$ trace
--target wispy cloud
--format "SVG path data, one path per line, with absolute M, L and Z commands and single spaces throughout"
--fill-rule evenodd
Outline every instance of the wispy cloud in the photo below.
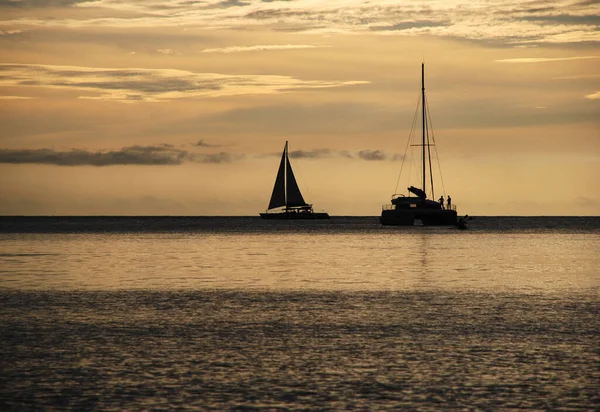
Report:
M 212 73 L 198 73 L 180 70 L 126 68 L 122 69 L 20 64 L 0 64 L 0 85 L 15 87 L 41 87 L 76 90 L 87 92 L 79 98 L 86 99 L 110 100 L 130 103 L 142 101 L 157 102 L 180 98 L 229 96 L 245 94 L 268 94 L 289 92 L 299 89 L 315 89 L 347 86 L 368 83 L 364 81 L 332 81 L 302 80 L 287 76 L 269 75 L 232 75 Z
M 403 21 L 391 24 L 377 25 L 373 25 L 369 28 L 374 31 L 403 31 L 412 29 L 416 29 L 434 27 L 446 27 L 452 24 L 447 20 L 432 21 L 430 20 L 410 20 L 406 21 Z
M 597 92 L 584 96 L 585 98 L 594 100 L 596 99 L 600 99 L 600 91 L 597 91 Z
M 294 150 L 288 153 L 291 158 L 310 158 L 314 159 L 319 158 L 326 158 L 334 156 L 335 154 L 334 152 L 328 149 L 314 149 L 309 151 L 301 150 Z M 272 155 L 278 156 L 281 153 L 276 153 Z
M 237 154 L 225 152 L 207 153 L 200 153 L 178 148 L 170 144 L 162 144 L 148 146 L 138 145 L 125 147 L 113 150 L 90 150 L 82 149 L 58 150 L 45 148 L 37 149 L 0 149 L 0 164 L 42 164 L 60 166 L 97 166 L 95 167 L 122 165 L 147 165 L 154 166 L 177 165 L 188 163 L 220 164 L 242 160 L 247 156 L 253 156 L 259 158 L 281 156 L 281 152 L 264 154 Z M 314 159 L 341 158 L 370 161 L 394 161 L 401 160 L 403 156 L 396 154 L 390 154 L 380 149 L 365 149 L 354 153 L 350 152 L 322 148 L 309 150 L 296 150 L 289 153 L 290 157 L 296 159 Z M 193 146 L 207 148 L 214 148 L 221 146 L 206 143 L 201 140 Z
M 62 7 L 69 7 L 75 5 L 79 3 L 89 2 L 93 2 L 97 0 L 0 0 L 0 7 L 15 8 L 32 8 L 45 7 L 49 8 Z
M 356 152 L 333 150 L 332 149 L 320 148 L 321 149 L 303 150 L 294 150 L 289 152 L 289 157 L 298 159 L 301 158 L 308 159 L 343 158 L 358 160 L 375 161 L 394 161 L 401 160 L 402 156 L 398 154 L 390 154 L 383 150 L 377 149 L 366 149 Z M 281 156 L 280 152 L 267 154 L 267 156 Z
M 23 30 L 0 30 L 0 36 L 8 36 L 18 34 L 23 32 Z
M 378 149 L 373 150 L 369 149 L 365 150 L 362 150 L 358 152 L 358 157 L 364 160 L 372 161 L 376 161 L 387 160 L 388 156 L 382 151 Z
M 544 58 L 537 57 L 533 58 L 519 58 L 505 59 L 495 60 L 495 62 L 502 63 L 537 63 L 546 62 L 561 61 L 576 60 L 591 59 L 595 59 L 600 58 L 600 56 L 576 56 L 572 57 L 566 57 Z
M 194 146 L 199 147 L 211 148 L 216 147 L 220 147 L 223 145 L 213 144 L 207 143 L 203 138 L 195 143 L 191 144 Z
M 60 166 L 103 166 L 126 165 L 179 165 L 186 162 L 203 163 L 226 163 L 236 160 L 236 156 L 224 152 L 209 154 L 200 154 L 174 148 L 171 144 L 150 146 L 130 146 L 118 150 L 100 151 L 92 151 L 77 149 L 66 151 L 59 151 L 52 149 L 0 149 L 0 163 L 21 164 L 44 164 Z
M 159 49 L 156 51 L 162 54 L 170 55 L 171 54 L 176 54 L 174 53 L 176 52 L 171 49 L 168 48 L 164 49 Z
M 594 1 L 557 0 L 552 2 L 512 0 L 418 0 L 411 1 L 389 0 L 373 2 L 361 0 L 333 0 L 318 2 L 311 0 L 277 1 L 249 0 L 206 0 L 202 1 L 174 0 L 167 2 L 159 0 L 132 1 L 112 0 L 79 1 L 73 0 L 32 0 L 11 3 L 11 7 L 45 7 L 57 11 L 50 19 L 23 18 L 2 22 L 0 25 L 82 27 L 189 27 L 209 30 L 258 28 L 275 31 L 293 31 L 311 33 L 354 33 L 367 32 L 375 34 L 412 36 L 421 34 L 509 44 L 598 42 L 600 38 L 598 27 L 598 3 Z M 89 8 L 102 12 L 102 18 L 90 18 Z M 60 7 L 70 7 L 70 18 L 65 19 Z
M 305 45 L 284 44 L 280 45 L 265 45 L 243 46 L 235 46 L 219 48 L 209 48 L 202 51 L 204 53 L 232 53 L 245 52 L 262 51 L 283 50 L 300 49 L 304 49 L 320 47 L 329 47 L 327 46 Z
M 35 99 L 34 97 L 20 96 L 0 96 L 0 100 L 24 100 Z

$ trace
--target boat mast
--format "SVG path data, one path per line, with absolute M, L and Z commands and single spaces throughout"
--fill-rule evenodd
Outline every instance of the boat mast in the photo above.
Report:
M 284 152 L 285 161 L 284 174 L 284 191 L 285 207 L 285 211 L 288 212 L 287 191 L 287 176 L 288 160 L 289 162 L 288 155 L 288 142 L 287 140 L 285 145 Z
M 424 61 L 422 64 L 422 184 L 422 188 L 424 193 L 426 193 L 426 177 L 425 172 L 426 174 L 425 146 L 426 120 L 425 97 L 424 74 Z

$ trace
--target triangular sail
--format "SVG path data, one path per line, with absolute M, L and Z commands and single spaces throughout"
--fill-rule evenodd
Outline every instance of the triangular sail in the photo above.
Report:
M 286 164 L 287 196 L 287 207 L 293 207 L 304 206 L 308 204 L 305 202 L 298 186 L 292 170 L 291 165 L 287 156 L 287 150 L 285 154 L 287 160 Z
M 286 153 L 285 149 L 284 149 L 274 186 L 268 209 L 271 209 L 287 205 L 286 204 L 285 193 L 285 171 Z

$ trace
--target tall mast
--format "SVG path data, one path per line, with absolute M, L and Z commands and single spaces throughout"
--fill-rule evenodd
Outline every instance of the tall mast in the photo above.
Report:
M 286 211 L 288 210 L 287 193 L 287 165 L 289 161 L 288 156 L 288 142 L 287 140 L 285 146 L 284 150 L 285 156 L 284 180 L 284 193 L 285 205 Z
M 422 63 L 422 182 L 423 182 L 422 186 L 423 192 L 427 193 L 426 192 L 426 177 L 425 172 L 426 174 L 425 157 L 425 146 L 426 120 L 425 97 L 424 72 L 424 63 Z

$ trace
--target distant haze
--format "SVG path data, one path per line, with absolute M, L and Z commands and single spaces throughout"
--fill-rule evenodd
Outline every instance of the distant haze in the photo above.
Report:
M 450 194 L 461 215 L 600 215 L 600 4 L 578 0 L 545 2 L 457 0 L 441 1 L 233 1 L 211 0 L 202 2 L 25 0 L 0 2 L 0 215 L 256 215 L 267 207 L 284 143 L 288 140 L 294 171 L 306 200 L 334 215 L 377 215 L 395 191 L 403 192 L 419 170 L 406 161 L 402 179 L 398 178 L 420 91 L 421 62 L 425 62 L 428 102 L 443 179 L 436 177 L 436 196 Z

